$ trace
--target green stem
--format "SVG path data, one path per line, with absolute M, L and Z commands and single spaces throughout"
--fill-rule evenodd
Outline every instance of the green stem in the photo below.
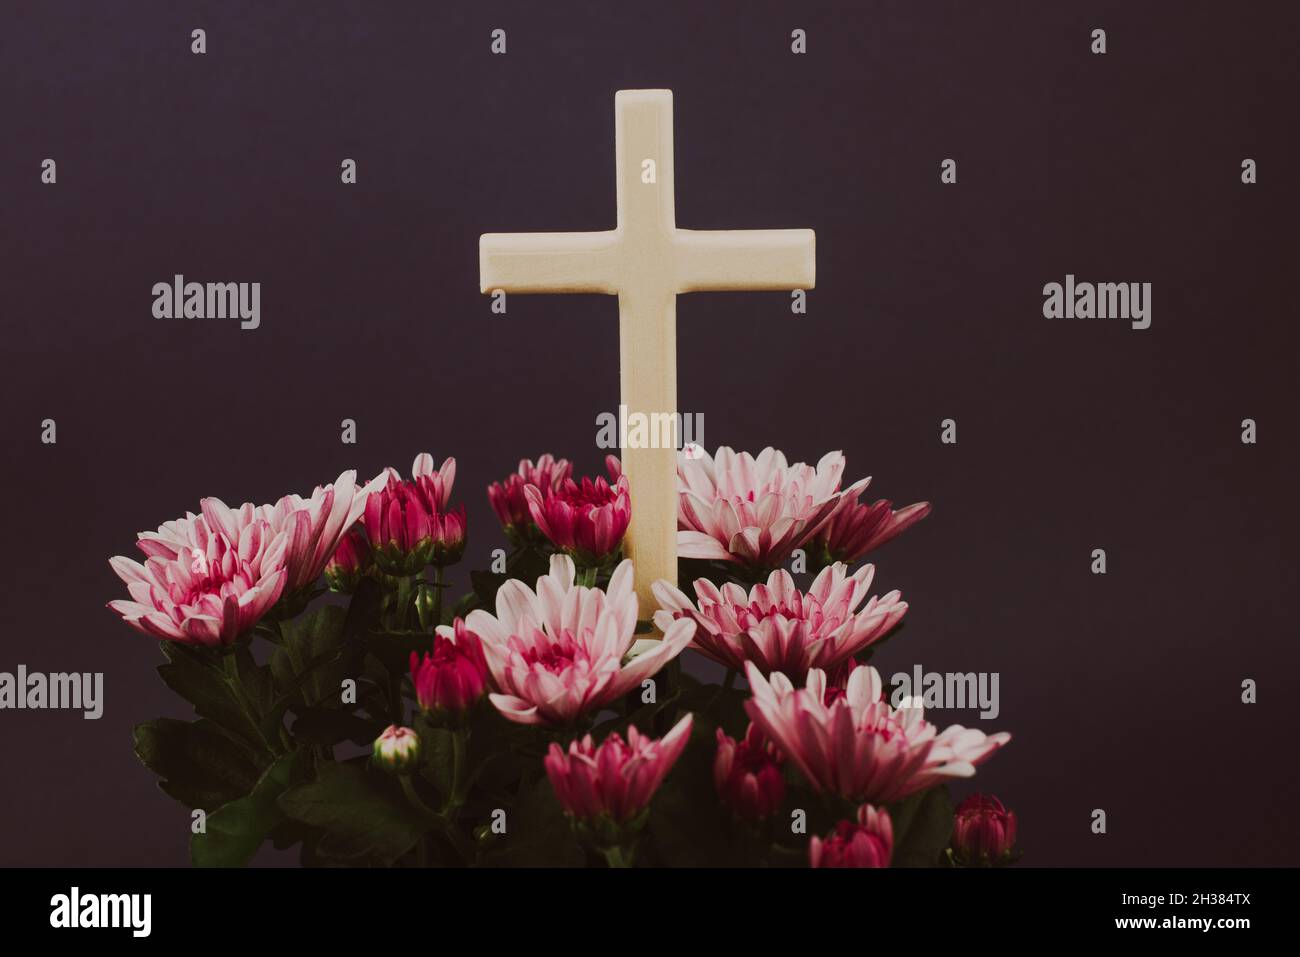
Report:
M 626 853 L 622 847 L 613 847 L 601 848 L 601 852 L 610 868 L 629 868 L 632 866 L 633 854 L 629 849 Z
M 286 744 L 281 741 L 273 741 L 267 737 L 257 716 L 248 702 L 239 673 L 238 652 L 233 650 L 223 655 L 222 662 L 224 673 L 240 711 L 255 730 L 269 752 L 277 755 L 286 753 Z M 281 727 L 281 738 L 283 735 L 283 727 Z
M 440 830 L 445 827 L 445 818 L 426 805 L 416 791 L 413 784 L 410 774 L 404 773 L 398 776 L 403 790 L 409 802 L 419 813 Z
M 594 566 L 579 569 L 575 577 L 575 583 L 580 586 L 587 587 L 594 587 L 596 583 L 598 572 L 598 568 Z
M 408 614 L 412 601 L 412 589 L 413 579 L 408 576 L 399 576 L 397 586 L 395 617 L 395 625 L 397 629 L 405 629 L 407 625 Z
M 467 865 L 472 865 L 476 855 L 475 848 L 450 816 L 433 811 L 419 796 L 409 774 L 403 774 L 398 776 L 403 790 L 409 802 L 430 825 L 447 838 Z
M 434 579 L 433 585 L 435 590 L 434 599 L 433 622 L 435 629 L 442 624 L 442 615 L 444 580 L 444 570 L 442 566 L 435 566 Z
M 464 792 L 468 783 L 465 773 L 467 764 L 466 758 L 469 732 L 468 728 L 459 728 L 454 731 L 452 736 L 453 746 L 453 763 L 451 791 L 443 811 L 443 815 L 453 815 L 463 803 L 465 797 Z
M 234 688 L 239 696 L 242 704 L 242 682 L 241 684 L 238 668 L 237 653 L 232 650 L 228 653 L 223 655 L 222 659 L 222 663 L 226 678 Z

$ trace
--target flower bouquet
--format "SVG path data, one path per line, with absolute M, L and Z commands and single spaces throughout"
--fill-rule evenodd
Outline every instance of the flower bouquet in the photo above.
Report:
M 917 699 L 892 700 L 870 658 L 898 629 L 908 607 L 897 591 L 871 596 L 875 568 L 861 559 L 927 515 L 929 504 L 859 503 L 866 480 L 842 488 L 843 455 L 792 465 L 771 447 L 755 457 L 723 447 L 713 457 L 695 448 L 678 462 L 680 582 L 655 582 L 656 608 L 639 608 L 622 544 L 633 511 L 628 481 L 611 455 L 608 477 L 573 479 L 571 463 L 545 455 L 491 486 L 487 494 L 512 548 L 495 550 L 490 567 L 467 572 L 454 599 L 451 576 L 465 555 L 466 512 L 451 504 L 456 462 L 418 455 L 407 479 L 391 468 L 364 485 L 351 472 L 303 497 L 234 509 L 211 497 L 194 513 L 137 536 L 146 560 L 111 559 L 131 597 L 108 604 L 127 624 L 162 641 L 162 681 L 195 708 L 195 721 L 160 718 L 135 727 L 135 750 L 166 793 L 192 810 L 191 857 L 197 865 L 244 865 L 266 841 L 281 850 L 297 847 L 304 866 L 877 866 L 1002 864 L 1014 856 L 1015 817 L 994 798 L 975 795 L 953 814 L 946 782 L 971 776 L 1010 736 L 929 724 Z M 786 565 L 813 578 L 802 590 Z

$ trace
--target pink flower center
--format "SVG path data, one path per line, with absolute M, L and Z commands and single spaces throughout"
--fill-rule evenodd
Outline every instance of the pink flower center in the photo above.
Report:
M 187 584 L 172 580 L 167 590 L 170 602 L 176 606 L 195 606 L 206 596 L 213 595 L 220 599 L 230 596 L 237 598 L 246 592 L 253 584 L 253 578 L 247 566 L 236 559 L 230 562 L 230 573 L 227 575 L 222 555 L 209 559 L 202 553 L 194 550 L 189 568 L 191 577 Z
M 553 674 L 559 674 L 571 668 L 580 661 L 586 661 L 587 657 L 584 649 L 574 641 L 570 632 L 565 631 L 559 637 L 543 644 L 530 647 L 522 652 L 522 658 L 528 665 L 541 668 Z
M 574 508 L 597 509 L 617 501 L 617 496 L 613 489 L 602 479 L 592 482 L 588 479 L 584 479 L 581 485 L 571 481 L 566 482 L 555 492 L 559 499 Z

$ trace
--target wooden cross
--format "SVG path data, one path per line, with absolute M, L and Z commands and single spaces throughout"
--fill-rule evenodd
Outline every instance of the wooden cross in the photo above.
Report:
M 810 229 L 697 231 L 678 228 L 675 223 L 672 98 L 669 90 L 624 90 L 616 93 L 617 226 L 609 231 L 505 234 L 484 234 L 480 240 L 480 285 L 483 293 L 596 293 L 618 295 L 622 402 L 629 415 L 676 414 L 675 298 L 679 293 L 722 290 L 784 290 L 813 288 L 815 278 L 814 233 Z M 677 481 L 675 448 L 623 448 L 622 467 L 629 480 L 632 514 L 624 551 L 632 561 L 641 619 L 650 618 L 656 606 L 650 585 L 660 577 L 676 584 Z

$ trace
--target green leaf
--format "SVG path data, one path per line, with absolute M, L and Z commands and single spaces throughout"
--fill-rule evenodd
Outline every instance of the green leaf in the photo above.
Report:
M 190 647 L 174 641 L 162 641 L 161 645 L 168 662 L 158 667 L 158 673 L 170 689 L 192 704 L 197 714 L 214 722 L 245 744 L 252 753 L 261 754 L 268 750 L 256 720 L 245 710 L 223 670 L 219 654 L 210 649 Z
M 484 866 L 539 867 L 581 867 L 586 861 L 586 854 L 573 838 L 571 827 L 558 802 L 548 779 L 543 777 L 523 793 L 506 814 L 506 834 L 490 836 L 488 846 L 479 859 Z
M 280 796 L 278 805 L 290 818 L 328 832 L 321 842 L 321 853 L 335 859 L 390 864 L 411 849 L 426 829 L 425 821 L 405 802 L 395 781 L 381 772 L 353 764 L 328 763 L 321 766 L 316 779 L 291 789 Z
M 370 632 L 364 639 L 366 650 L 374 656 L 384 667 L 388 675 L 400 677 L 405 676 L 409 671 L 411 653 L 415 652 L 421 655 L 433 649 L 433 635 L 427 632 L 414 630 L 386 631 Z
M 892 865 L 898 867 L 925 867 L 938 866 L 944 850 L 948 847 L 953 825 L 953 807 L 946 785 L 940 785 L 911 796 L 888 807 L 894 831 L 894 851 Z
M 317 745 L 332 746 L 347 741 L 360 745 L 370 745 L 384 729 L 384 722 L 366 718 L 345 710 L 333 708 L 308 708 L 301 712 L 292 726 L 292 734 L 300 742 Z
M 205 832 L 192 835 L 191 843 L 191 859 L 196 866 L 210 867 L 217 866 L 235 867 L 245 865 L 270 834 L 285 818 L 276 799 L 289 787 L 295 766 L 300 758 L 300 752 L 293 752 L 278 759 L 263 775 L 248 795 L 226 804 L 207 816 Z
M 145 766 L 160 776 L 159 786 L 163 791 L 189 808 L 214 809 L 248 793 L 254 786 L 266 765 L 252 757 L 247 748 L 220 731 L 217 726 L 206 720 L 187 722 L 164 717 L 135 726 L 133 731 L 135 752 Z
M 283 722 L 287 699 L 277 704 L 277 697 L 270 667 L 266 665 L 259 665 L 254 658 L 249 643 L 236 648 L 235 654 L 239 675 L 239 683 L 245 707 L 249 710 L 258 727 L 262 738 L 268 742 L 278 742 L 283 732 Z
M 734 863 L 729 814 L 720 803 L 713 784 L 712 763 L 716 748 L 715 730 L 705 716 L 698 716 L 692 731 L 691 740 L 650 805 L 649 829 L 658 863 L 670 866 L 725 866 Z
M 363 636 L 376 627 L 380 617 L 383 598 L 383 589 L 379 582 L 372 578 L 366 577 L 359 582 L 352 596 L 343 625 L 344 639 L 349 645 L 359 646 Z
M 470 574 L 471 586 L 479 607 L 492 611 L 495 606 L 495 596 L 500 587 L 509 577 L 505 574 L 479 570 L 471 570 Z
M 471 591 L 462 595 L 452 606 L 447 614 L 453 620 L 457 617 L 463 618 L 467 616 L 469 612 L 480 606 L 479 597 L 475 592 Z
M 348 612 L 340 606 L 324 605 L 307 615 L 283 623 L 281 644 L 271 657 L 270 666 L 279 692 L 290 696 L 292 710 L 340 705 L 341 682 L 351 674 L 353 663 L 345 652 L 345 622 Z

